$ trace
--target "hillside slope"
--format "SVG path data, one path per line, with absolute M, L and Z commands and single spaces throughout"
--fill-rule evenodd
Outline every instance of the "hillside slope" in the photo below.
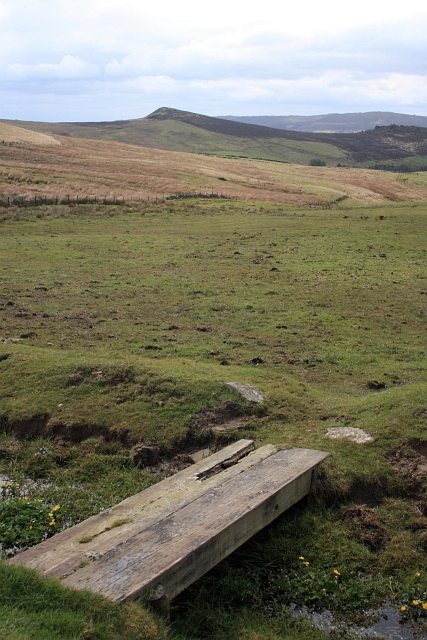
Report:
M 173 109 L 162 108 L 147 116 L 147 119 L 162 120 L 175 120 L 196 126 L 212 132 L 226 134 L 230 136 L 263 139 L 271 139 L 276 138 L 301 142 L 315 142 L 333 145 L 348 155 L 353 162 L 396 160 L 413 156 L 427 156 L 427 128 L 414 126 L 408 127 L 393 125 L 385 127 L 379 127 L 373 130 L 347 134 L 311 133 L 274 129 L 270 127 L 249 124 L 200 115 Z
M 283 130 L 232 121 L 174 109 L 160 108 L 145 118 L 110 122 L 88 123 L 45 123 L 14 121 L 15 125 L 31 130 L 68 136 L 126 143 L 161 149 L 230 156 L 237 156 L 307 164 L 313 159 L 322 159 L 328 164 L 359 164 L 373 162 L 394 162 L 409 158 L 416 164 L 427 164 L 427 128 L 414 126 L 408 127 L 392 125 L 358 133 L 311 133 Z
M 111 122 L 83 123 L 49 123 L 13 121 L 14 125 L 35 131 L 70 137 L 119 142 L 157 149 L 226 156 L 233 156 L 302 164 L 308 164 L 313 159 L 322 159 L 328 164 L 346 163 L 348 155 L 327 140 L 307 139 L 306 134 L 280 132 L 271 128 L 237 124 L 210 117 L 169 109 L 160 109 L 146 118 Z
M 0 144 L 5 143 L 19 143 L 44 146 L 49 145 L 59 145 L 60 143 L 56 139 L 49 135 L 24 128 L 11 125 L 0 121 Z
M 292 205 L 326 206 L 337 201 L 345 207 L 351 204 L 364 205 L 380 204 L 386 202 L 427 201 L 427 173 L 413 174 L 403 178 L 395 173 L 353 168 L 321 167 L 239 158 L 225 158 L 162 150 L 113 142 L 59 136 L 60 146 L 3 145 L 2 150 L 2 164 L 0 174 L 0 200 L 23 198 L 32 201 L 37 197 L 79 200 L 87 198 L 124 198 L 129 202 L 156 198 L 181 193 L 218 193 L 242 201 L 278 202 Z

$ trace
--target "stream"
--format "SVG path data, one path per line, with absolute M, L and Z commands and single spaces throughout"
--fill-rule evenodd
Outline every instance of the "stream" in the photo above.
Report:
M 409 623 L 402 624 L 397 610 L 389 605 L 374 610 L 370 610 L 365 613 L 376 618 L 376 622 L 368 627 L 358 626 L 335 620 L 332 614 L 328 611 L 324 611 L 320 613 L 312 612 L 304 607 L 298 607 L 291 604 L 292 615 L 296 617 L 302 616 L 312 621 L 315 626 L 327 634 L 334 632 L 355 640 L 369 639 L 373 638 L 388 640 L 427 640 L 427 635 L 417 630 L 414 626 Z

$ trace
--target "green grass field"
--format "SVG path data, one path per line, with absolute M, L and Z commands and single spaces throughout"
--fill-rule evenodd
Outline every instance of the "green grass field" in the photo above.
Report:
M 310 498 L 292 509 L 181 596 L 174 606 L 169 638 L 264 640 L 324 637 L 306 622 L 289 617 L 288 601 L 331 609 L 340 617 L 363 621 L 362 610 L 391 598 L 405 608 L 401 615 L 422 623 L 427 595 L 427 470 L 422 470 L 427 411 L 426 396 L 426 251 L 423 231 L 427 221 L 426 204 L 394 204 L 372 208 L 305 209 L 280 205 L 199 201 L 131 207 L 65 206 L 2 211 L 0 242 L 0 472 L 14 483 L 2 503 L 26 497 L 49 507 L 60 505 L 56 528 L 66 527 L 146 487 L 158 479 L 132 463 L 131 447 L 142 439 L 157 442 L 166 458 L 210 441 L 213 433 L 193 431 L 192 416 L 204 408 L 232 399 L 242 414 L 251 410 L 224 385 L 228 380 L 254 384 L 266 393 L 266 411 L 251 414 L 243 430 L 225 433 L 224 440 L 252 436 L 256 442 L 324 449 L 332 453 L 321 469 L 321 483 Z M 121 638 L 115 617 L 108 631 L 85 635 L 82 625 L 68 635 L 35 633 L 42 607 L 29 611 L 25 628 L 16 621 L 1 638 Z M 365 429 L 375 440 L 363 445 L 325 438 L 328 428 L 350 426 Z M 140 638 L 163 637 L 148 614 L 138 610 L 148 626 Z M 18 620 L 19 602 L 7 600 L 0 619 Z M 79 594 L 79 621 L 93 618 Z M 11 571 L 8 580 L 37 580 Z M 408 176 L 409 181 L 424 180 L 423 174 Z

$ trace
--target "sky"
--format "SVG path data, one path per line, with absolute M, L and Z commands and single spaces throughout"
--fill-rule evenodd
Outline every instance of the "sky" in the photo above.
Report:
M 216 0 L 210 3 L 198 0 L 47 0 L 0 0 L 0 118 L 49 121 L 91 121 L 141 118 L 160 107 L 169 107 L 212 115 L 307 115 L 369 111 L 383 111 L 427 115 L 427 3 L 423 0 L 360 0 L 350 3 L 343 0 L 274 0 Z

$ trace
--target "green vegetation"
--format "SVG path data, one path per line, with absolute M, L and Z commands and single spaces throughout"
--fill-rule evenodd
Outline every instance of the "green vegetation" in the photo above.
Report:
M 196 425 L 193 415 L 231 400 L 237 413 L 248 418 L 242 429 L 225 432 L 222 442 L 252 436 L 260 443 L 317 448 L 333 453 L 321 467 L 320 482 L 309 498 L 296 506 L 193 586 L 174 603 L 170 638 L 266 640 L 323 637 L 305 621 L 290 617 L 287 602 L 328 607 L 338 615 L 364 621 L 360 610 L 390 598 L 406 608 L 401 615 L 422 624 L 427 580 L 427 512 L 425 456 L 426 392 L 426 251 L 421 230 L 427 221 L 425 204 L 395 204 L 374 208 L 348 206 L 314 210 L 280 205 L 200 200 L 146 205 L 143 210 L 92 205 L 2 211 L 0 247 L 0 425 L 0 471 L 14 487 L 2 496 L 2 507 L 18 547 L 35 523 L 46 536 L 46 518 L 58 504 L 54 525 L 64 528 L 148 486 L 159 478 L 133 464 L 132 445 L 143 440 L 159 444 L 163 458 L 173 462 L 175 454 L 219 443 L 212 431 Z M 7 594 L 0 620 L 13 620 L 5 638 L 44 638 L 34 630 L 39 622 L 51 638 L 160 637 L 151 625 L 145 636 L 127 635 L 118 622 L 123 610 L 92 596 L 61 591 L 62 614 L 80 620 L 67 636 L 52 625 L 56 612 L 45 603 L 55 597 L 35 599 L 33 610 L 27 603 L 43 581 L 43 589 L 61 589 L 57 583 L 1 565 L 8 578 L 29 585 Z M 224 384 L 232 380 L 256 385 L 266 393 L 266 411 L 255 413 Z M 363 445 L 324 437 L 329 428 L 342 426 L 364 428 L 375 440 Z M 90 608 L 112 607 L 108 634 L 95 626 L 108 623 Z M 133 609 L 150 625 L 154 624 L 141 609 Z M 83 634 L 89 619 L 95 630 Z M 407 180 L 422 180 L 426 176 L 409 175 Z M 16 612 L 26 611 L 21 625 Z
M 164 637 L 162 628 L 151 615 L 134 603 L 119 606 L 89 592 L 79 592 L 64 588 L 58 581 L 45 579 L 34 571 L 20 567 L 8 567 L 0 561 L 0 640 L 51 640 L 78 639 L 91 640 L 159 640 Z
M 237 137 L 206 130 L 196 126 L 182 122 L 172 120 L 158 121 L 145 119 L 140 121 L 141 134 L 145 135 L 142 143 L 159 148 L 227 157 L 238 157 L 306 164 L 315 155 L 326 158 L 332 163 L 346 160 L 348 155 L 333 145 L 324 142 L 298 141 L 277 138 L 263 139 Z M 135 136 L 130 132 L 128 136 L 120 137 L 121 142 L 135 143 Z
M 60 509 L 59 505 L 53 506 L 51 511 L 50 507 L 43 505 L 43 500 L 29 500 L 27 496 L 23 498 L 8 496 L 8 489 L 18 489 L 19 485 L 15 483 L 7 483 L 1 487 L 0 518 L 0 544 L 4 549 L 16 547 L 20 548 L 37 544 L 58 531 L 55 512 Z

